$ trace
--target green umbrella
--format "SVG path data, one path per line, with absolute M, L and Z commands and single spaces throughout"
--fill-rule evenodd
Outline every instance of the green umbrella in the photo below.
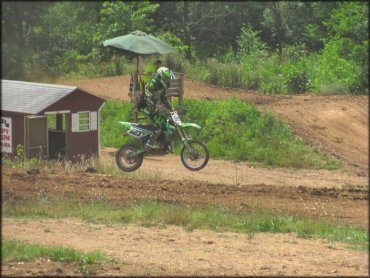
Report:
M 149 35 L 144 32 L 140 31 L 135 31 L 129 34 L 104 41 L 103 45 L 106 47 L 111 47 L 120 49 L 129 52 L 136 54 L 137 60 L 137 73 L 138 71 L 138 59 L 139 55 L 161 54 L 169 53 L 173 51 L 172 47 L 163 41 L 153 36 Z

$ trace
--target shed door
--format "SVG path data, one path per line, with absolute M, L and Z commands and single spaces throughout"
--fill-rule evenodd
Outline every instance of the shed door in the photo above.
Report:
M 25 152 L 27 158 L 35 157 L 40 158 L 47 158 L 48 152 L 47 124 L 47 116 L 29 116 L 25 118 Z

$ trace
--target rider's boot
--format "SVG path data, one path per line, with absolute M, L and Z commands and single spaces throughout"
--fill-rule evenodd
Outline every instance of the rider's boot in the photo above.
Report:
M 146 143 L 146 146 L 151 148 L 154 149 L 158 149 L 162 148 L 162 145 L 158 142 L 158 138 L 160 134 L 160 130 L 156 131 L 155 131 L 153 135 L 150 136 Z
M 163 131 L 164 135 L 164 136 L 166 147 L 168 150 L 169 151 L 172 153 L 175 151 L 175 147 L 173 139 L 173 135 L 174 135 L 172 130 L 168 129 Z

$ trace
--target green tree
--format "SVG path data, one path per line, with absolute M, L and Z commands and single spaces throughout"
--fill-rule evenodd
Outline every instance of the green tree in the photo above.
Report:
M 288 5 L 286 2 L 268 2 L 263 14 L 264 18 L 263 25 L 270 30 L 271 34 L 271 39 L 274 48 L 277 48 L 281 58 L 284 45 L 286 41 L 287 28 L 286 19 L 288 15 L 284 12 L 288 10 L 284 8 Z
M 56 74 L 60 72 L 67 72 L 76 68 L 79 63 L 85 63 L 94 46 L 92 38 L 96 27 L 96 23 L 98 19 L 101 3 L 97 2 L 54 2 L 45 13 L 42 17 L 43 24 L 38 31 L 39 35 L 35 43 L 43 54 L 41 58 L 45 67 L 53 69 Z
M 194 38 L 193 43 L 195 49 L 201 58 L 217 57 L 224 54 L 226 52 L 231 48 L 235 51 L 238 47 L 236 40 L 240 33 L 241 28 L 246 24 L 257 30 L 260 29 L 260 23 L 262 18 L 263 4 L 256 2 L 190 2 L 190 19 L 189 28 L 191 33 Z
M 237 40 L 238 46 L 238 53 L 242 56 L 249 56 L 255 54 L 264 54 L 264 53 L 267 49 L 267 45 L 263 42 L 259 36 L 260 31 L 253 31 L 251 27 L 249 26 L 244 26 L 241 30 L 240 36 L 239 36 Z
M 25 78 L 26 68 L 30 62 L 31 53 L 34 48 L 33 42 L 33 38 L 40 23 L 43 12 L 49 7 L 50 3 L 40 2 L 12 2 L 4 1 L 1 3 L 2 11 L 2 64 L 3 74 L 2 78 L 17 79 Z
M 329 19 L 323 22 L 328 27 L 330 35 L 326 40 L 326 44 L 331 47 L 335 45 L 339 56 L 344 59 L 355 62 L 358 66 L 357 76 L 358 80 L 357 85 L 351 90 L 360 91 L 364 91 L 368 94 L 369 79 L 368 81 L 369 69 L 369 23 L 368 19 L 369 9 L 369 2 L 344 2 L 339 5 L 339 7 L 333 10 Z
M 95 31 L 91 38 L 94 45 L 91 56 L 95 61 L 107 61 L 111 58 L 114 51 L 110 51 L 106 48 L 103 47 L 103 41 L 119 36 L 125 35 L 136 30 L 139 30 L 147 33 L 151 33 L 155 32 L 155 27 L 153 23 L 152 15 L 155 13 L 159 6 L 158 4 L 153 4 L 148 1 L 137 1 L 125 2 L 117 1 L 113 2 L 107 1 L 102 3 L 102 6 L 99 12 L 99 20 L 95 26 Z

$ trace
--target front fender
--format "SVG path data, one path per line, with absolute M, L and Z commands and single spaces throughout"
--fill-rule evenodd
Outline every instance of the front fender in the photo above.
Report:
M 117 123 L 124 125 L 124 127 L 129 128 L 133 127 L 131 126 L 133 125 L 129 122 L 122 121 Z
M 194 123 L 183 123 L 178 127 L 182 128 L 193 127 L 198 129 L 202 129 L 200 128 L 202 127 Z

